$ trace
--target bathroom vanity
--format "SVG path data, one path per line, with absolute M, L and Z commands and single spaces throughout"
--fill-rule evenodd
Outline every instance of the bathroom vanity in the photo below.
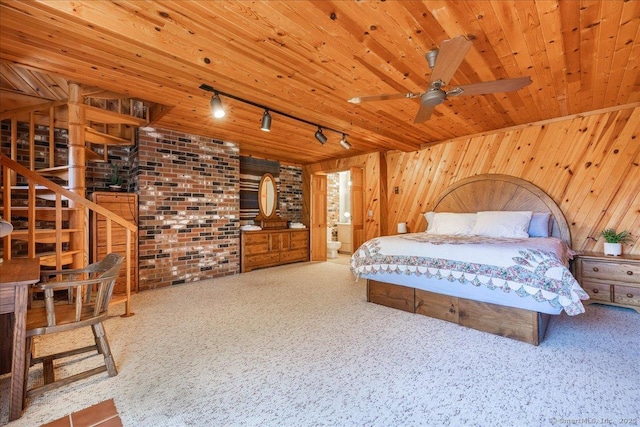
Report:
M 263 229 L 257 230 L 242 230 L 240 237 L 240 273 L 248 272 L 254 269 L 274 266 L 284 264 L 309 260 L 309 243 L 310 239 L 309 228 L 287 228 L 288 222 L 277 215 L 277 208 L 278 198 L 275 178 L 267 172 L 262 178 L 259 187 L 258 193 L 259 215 L 254 219 L 254 223 Z
M 254 269 L 268 267 L 290 263 L 309 260 L 309 229 L 267 229 L 256 231 L 241 231 L 240 263 L 241 273 L 248 272 Z

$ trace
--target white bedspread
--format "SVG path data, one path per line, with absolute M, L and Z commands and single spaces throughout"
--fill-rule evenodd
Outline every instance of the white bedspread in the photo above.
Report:
M 581 300 L 587 300 L 588 296 L 575 279 L 567 267 L 572 254 L 565 242 L 555 238 L 544 238 L 500 239 L 475 236 L 455 236 L 429 235 L 425 233 L 413 233 L 403 235 L 378 237 L 364 243 L 351 257 L 351 269 L 356 277 L 363 275 L 369 277 L 392 273 L 409 276 L 443 279 L 453 284 L 467 284 L 477 287 L 484 287 L 495 292 L 511 293 L 520 298 L 531 298 L 539 302 L 546 302 L 556 308 L 562 308 L 569 316 L 585 312 Z

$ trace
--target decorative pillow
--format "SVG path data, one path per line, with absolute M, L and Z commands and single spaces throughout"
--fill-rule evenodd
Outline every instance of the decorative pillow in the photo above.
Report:
M 436 212 L 431 211 L 430 212 L 426 212 L 423 214 L 425 218 L 427 223 L 427 227 L 425 231 L 427 231 L 427 232 L 433 228 L 433 220 L 435 213 Z
M 552 223 L 551 218 L 551 214 L 547 212 L 548 213 L 533 213 L 531 219 L 528 230 L 529 237 L 549 237 L 551 234 Z
M 478 235 L 490 237 L 523 238 L 529 237 L 528 230 L 532 215 L 532 211 L 486 211 L 477 213 L 477 219 L 472 233 Z
M 427 234 L 448 235 L 471 235 L 476 221 L 476 213 L 435 213 L 432 223 L 427 230 Z

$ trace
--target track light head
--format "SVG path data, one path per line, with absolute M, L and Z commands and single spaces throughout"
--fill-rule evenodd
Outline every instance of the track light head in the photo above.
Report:
M 322 129 L 321 127 L 318 127 L 318 129 L 315 133 L 315 137 L 321 144 L 325 144 L 327 141 L 327 137 L 323 134 Z
M 216 92 L 215 94 L 211 99 L 210 105 L 211 107 L 213 117 L 217 118 L 221 118 L 225 116 L 225 112 L 222 105 L 221 100 L 218 94 Z
M 343 134 L 341 139 L 339 143 L 345 150 L 349 150 L 351 148 L 351 144 L 348 142 L 346 138 L 347 138 L 346 134 Z
M 271 122 L 272 118 L 268 110 L 265 109 L 262 118 L 261 130 L 266 132 L 270 132 Z

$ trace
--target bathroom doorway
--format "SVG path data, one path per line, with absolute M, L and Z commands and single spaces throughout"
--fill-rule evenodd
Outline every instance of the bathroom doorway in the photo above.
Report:
M 349 170 L 327 174 L 327 226 L 331 234 L 331 241 L 341 243 L 337 250 L 338 254 L 343 254 L 350 255 L 352 252 L 352 221 L 351 198 L 351 174 Z M 329 241 L 329 233 L 327 237 Z
M 343 175 L 343 183 L 346 182 L 347 190 L 342 191 L 347 196 L 348 203 L 343 202 L 341 211 L 340 207 L 340 192 L 339 187 L 340 175 L 329 176 L 333 174 L 338 174 L 339 170 L 317 172 L 311 175 L 310 214 L 311 236 L 311 261 L 327 261 L 330 249 L 327 242 L 338 241 L 338 225 L 342 231 L 341 236 L 347 246 L 339 248 L 340 254 L 337 249 L 335 254 L 347 257 L 364 242 L 364 170 L 360 167 L 352 167 L 348 169 L 349 175 Z M 335 188 L 335 194 L 330 197 L 329 192 L 330 180 Z M 328 208 L 330 200 L 334 200 L 332 208 Z M 328 239 L 331 232 L 331 240 Z

